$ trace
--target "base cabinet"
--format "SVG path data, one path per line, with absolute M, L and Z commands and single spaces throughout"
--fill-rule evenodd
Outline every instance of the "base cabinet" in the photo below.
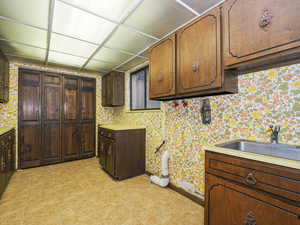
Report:
M 145 129 L 116 130 L 112 130 L 100 127 L 98 127 L 98 152 L 99 162 L 102 168 L 110 175 L 115 179 L 120 180 L 140 175 L 145 173 Z
M 261 224 L 266 225 L 283 225 L 281 224 L 293 225 L 300 224 L 300 203 L 297 198 L 290 196 L 291 199 L 283 197 L 288 191 L 284 189 L 284 186 L 288 186 L 296 197 L 299 193 L 300 187 L 298 179 L 300 175 L 300 171 L 285 168 L 275 167 L 254 161 L 232 158 L 228 156 L 215 153 L 206 153 L 206 191 L 205 196 L 206 200 L 205 207 L 205 225 L 257 225 Z M 284 184 L 279 182 L 285 175 L 287 172 L 291 178 L 285 177 L 289 180 Z M 276 189 L 276 186 L 280 186 L 283 191 L 275 193 L 271 188 Z M 237 181 L 242 178 L 244 181 Z M 269 176 L 271 170 L 273 174 Z M 245 174 L 244 178 L 242 174 Z
M 0 198 L 5 190 L 10 180 L 10 179 L 15 171 L 15 156 L 16 151 L 15 138 L 15 129 L 13 129 L 1 135 L 0 136 Z

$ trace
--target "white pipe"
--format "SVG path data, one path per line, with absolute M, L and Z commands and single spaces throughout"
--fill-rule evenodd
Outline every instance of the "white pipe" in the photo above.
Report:
M 161 170 L 162 175 L 161 177 L 155 176 L 154 175 L 150 176 L 150 181 L 162 187 L 166 187 L 169 183 L 169 176 L 168 167 L 169 159 L 169 152 L 164 152 L 162 156 L 161 163 Z

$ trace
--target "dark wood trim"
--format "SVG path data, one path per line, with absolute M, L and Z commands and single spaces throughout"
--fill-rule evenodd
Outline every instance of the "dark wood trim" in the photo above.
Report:
M 204 199 L 202 199 L 198 197 L 194 196 L 196 195 L 191 194 L 183 189 L 174 185 L 175 184 L 169 183 L 168 186 L 168 188 L 186 197 L 196 203 L 204 207 L 205 203 Z M 149 176 L 154 175 L 151 172 L 147 171 L 145 171 L 145 174 Z

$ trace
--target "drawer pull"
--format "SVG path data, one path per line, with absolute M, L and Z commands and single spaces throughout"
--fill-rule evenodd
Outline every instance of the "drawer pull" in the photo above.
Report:
M 271 10 L 266 9 L 263 11 L 263 15 L 262 15 L 260 20 L 259 22 L 259 26 L 262 28 L 264 28 L 268 26 L 271 22 L 272 17 L 273 17 L 270 11 Z
M 243 225 L 256 225 L 256 219 L 254 213 L 250 211 L 247 215 L 243 223 Z
M 251 184 L 249 185 L 253 185 L 257 184 L 257 181 L 253 173 L 249 173 L 246 178 L 246 183 Z
M 200 65 L 198 64 L 193 64 L 192 67 L 192 71 L 195 72 L 199 72 Z

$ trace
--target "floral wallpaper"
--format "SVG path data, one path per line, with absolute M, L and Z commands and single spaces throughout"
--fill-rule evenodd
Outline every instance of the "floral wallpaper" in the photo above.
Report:
M 38 65 L 17 63 L 12 62 L 10 66 L 10 101 L 6 104 L 0 104 L 0 127 L 5 125 L 16 126 L 17 122 L 17 93 L 18 89 L 17 80 L 19 67 L 26 67 L 34 69 L 54 71 L 93 77 L 97 78 L 97 123 L 128 123 L 145 126 L 147 130 L 146 142 L 146 167 L 148 171 L 156 174 L 160 174 L 160 161 L 161 153 L 166 150 L 170 152 L 170 180 L 172 184 L 183 188 L 193 194 L 203 197 L 204 191 L 204 155 L 203 146 L 240 138 L 250 139 L 269 142 L 268 126 L 272 124 L 281 126 L 282 128 L 279 138 L 280 143 L 300 144 L 300 64 L 293 65 L 239 76 L 239 94 L 205 97 L 210 99 L 212 110 L 212 123 L 208 125 L 202 125 L 200 111 L 203 98 L 197 98 L 187 99 L 187 107 L 181 106 L 174 108 L 172 101 L 161 102 L 161 110 L 137 112 L 129 112 L 129 73 L 146 65 L 144 64 L 131 70 L 126 73 L 126 90 L 125 94 L 126 100 L 124 107 L 113 108 L 102 108 L 101 103 L 101 77 L 96 74 L 79 73 L 62 69 L 57 67 L 46 68 Z M 159 154 L 153 153 L 163 140 L 167 141 Z
M 118 109 L 115 113 L 115 119 L 146 126 L 147 130 L 147 170 L 154 173 L 159 174 L 160 166 L 160 158 L 161 154 L 155 155 L 155 148 L 160 145 L 162 140 L 167 140 L 164 149 L 170 152 L 170 178 L 172 183 L 185 189 L 193 194 L 203 197 L 204 193 L 204 155 L 203 146 L 207 144 L 212 144 L 242 138 L 269 142 L 269 134 L 267 130 L 271 124 L 278 125 L 282 127 L 279 139 L 280 143 L 300 144 L 300 64 L 293 65 L 239 76 L 239 94 L 208 97 L 210 99 L 212 110 L 212 123 L 209 125 L 202 125 L 200 111 L 203 98 L 199 98 L 187 99 L 188 107 L 181 106 L 174 108 L 172 101 L 164 102 L 161 103 L 162 112 L 148 112 L 136 113 L 128 112 L 129 106 L 129 72 L 133 71 L 138 68 L 133 69 L 126 74 L 126 97 L 127 103 L 124 109 Z

